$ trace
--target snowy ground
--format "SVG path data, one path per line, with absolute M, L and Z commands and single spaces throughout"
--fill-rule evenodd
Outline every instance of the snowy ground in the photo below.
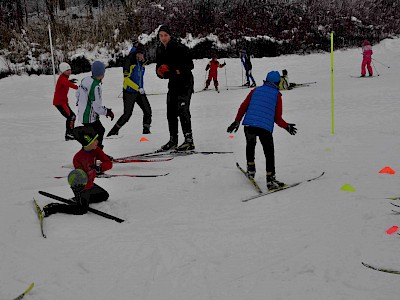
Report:
M 400 291 L 397 275 L 373 271 L 361 265 L 362 261 L 399 270 L 399 236 L 386 234 L 387 228 L 400 223 L 400 217 L 391 212 L 392 207 L 386 197 L 399 195 L 398 176 L 377 173 L 387 165 L 400 173 L 398 154 L 400 145 L 398 123 L 400 60 L 400 40 L 394 39 L 374 46 L 374 58 L 391 66 L 387 69 L 375 61 L 380 77 L 361 79 L 349 77 L 360 73 L 361 49 L 335 52 L 335 134 L 331 134 L 330 54 L 253 59 L 254 75 L 260 85 L 268 70 L 287 68 L 292 82 L 319 82 L 311 86 L 283 92 L 284 120 L 297 124 L 298 135 L 292 136 L 277 126 L 274 133 L 278 179 L 289 183 L 327 172 L 320 180 L 245 203 L 240 200 L 257 193 L 235 166 L 236 161 L 245 166 L 245 141 L 242 126 L 232 139 L 226 131 L 249 90 L 226 90 L 225 69 L 219 71 L 221 94 L 211 91 L 193 94 L 191 109 L 195 144 L 199 151 L 234 151 L 234 154 L 178 157 L 169 162 L 116 165 L 109 173 L 149 174 L 171 172 L 167 177 L 95 179 L 97 183 L 109 191 L 110 200 L 93 207 L 127 220 L 120 224 L 89 213 L 83 216 L 55 215 L 45 219 L 46 240 L 41 235 L 31 198 L 36 198 L 41 206 L 52 201 L 37 193 L 42 190 L 65 197 L 73 196 L 65 180 L 56 180 L 52 176 L 67 175 L 69 170 L 59 167 L 70 162 L 80 147 L 76 141 L 64 142 L 64 120 L 52 105 L 53 76 L 10 77 L 0 80 L 1 163 L 0 240 L 0 299 L 13 299 L 34 281 L 35 287 L 25 298 L 31 300 L 107 300 L 111 299 L 172 300 L 351 299 L 396 299 Z M 165 95 L 148 96 L 153 109 L 152 133 L 148 142 L 140 142 L 142 111 L 136 106 L 132 120 L 120 131 L 122 139 L 105 140 L 105 151 L 116 158 L 155 150 L 168 140 Z M 107 69 L 103 89 L 105 105 L 112 108 L 118 119 L 123 109 L 120 95 L 122 80 L 121 68 Z M 145 79 L 147 93 L 166 92 L 166 83 L 155 76 L 154 65 L 149 65 Z M 242 84 L 242 70 L 238 59 L 226 59 L 229 86 Z M 256 152 L 257 180 L 265 190 L 264 157 L 259 143 Z M 195 61 L 196 91 L 203 87 L 207 59 Z M 340 190 L 344 184 L 350 184 L 357 190 L 353 193 Z M 107 133 L 115 122 L 102 117 Z M 69 97 L 74 110 L 74 94 L 71 90 Z M 82 79 L 86 73 L 71 77 Z

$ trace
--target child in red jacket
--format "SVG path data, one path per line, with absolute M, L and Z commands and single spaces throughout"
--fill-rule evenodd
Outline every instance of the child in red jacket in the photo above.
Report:
M 218 91 L 218 68 L 223 68 L 226 64 L 225 62 L 222 64 L 219 63 L 217 59 L 218 58 L 216 54 L 212 54 L 212 59 L 207 65 L 205 69 L 207 72 L 209 69 L 209 73 L 208 78 L 206 81 L 204 90 L 207 90 L 211 82 L 212 79 L 214 82 L 215 89 Z
M 373 51 L 372 52 L 372 47 L 368 40 L 364 40 L 363 44 L 362 49 L 363 58 L 361 68 L 361 77 L 365 77 L 366 73 L 366 67 L 367 67 L 369 75 L 369 76 L 373 76 L 373 70 L 371 66 L 372 57 Z
M 105 201 L 109 198 L 108 192 L 94 183 L 95 177 L 112 168 L 113 165 L 110 159 L 98 145 L 97 135 L 92 128 L 81 126 L 74 129 L 74 134 L 76 138 L 82 145 L 82 149 L 76 153 L 73 159 L 73 164 L 75 168 L 68 176 L 68 181 L 75 196 L 74 199 L 77 205 L 72 205 L 57 203 L 52 203 L 48 204 L 43 207 L 43 216 L 47 217 L 52 214 L 57 213 L 62 213 L 78 215 L 85 214 L 88 210 L 89 204 Z M 101 163 L 97 165 L 98 159 Z
M 75 113 L 71 109 L 68 103 L 68 94 L 69 88 L 78 89 L 78 85 L 74 84 L 78 80 L 74 79 L 69 80 L 69 77 L 72 73 L 70 65 L 67 63 L 63 62 L 59 65 L 59 69 L 61 73 L 57 81 L 53 100 L 53 104 L 66 119 L 66 127 L 65 140 L 73 140 L 74 138 L 72 131 L 76 117 Z

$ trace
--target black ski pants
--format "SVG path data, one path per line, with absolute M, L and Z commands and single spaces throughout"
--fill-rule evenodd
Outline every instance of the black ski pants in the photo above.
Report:
M 255 161 L 255 149 L 257 141 L 257 137 L 258 137 L 262 145 L 266 161 L 266 171 L 268 174 L 275 175 L 275 164 L 274 145 L 272 133 L 264 129 L 256 127 L 248 126 L 244 126 L 244 131 L 246 139 L 246 158 L 248 163 Z
M 170 135 L 172 137 L 177 138 L 178 134 L 178 117 L 181 124 L 182 131 L 184 135 L 192 132 L 190 106 L 191 97 L 193 92 L 192 88 L 188 88 L 185 92 L 181 93 L 177 93 L 170 90 L 167 95 L 167 117 Z
M 66 134 L 72 134 L 72 130 L 73 130 L 76 117 L 75 113 L 73 112 L 68 104 L 64 104 L 66 105 L 55 105 L 55 106 L 62 115 L 63 116 L 66 118 Z
M 77 215 L 81 215 L 87 213 L 88 209 L 90 203 L 97 203 L 105 201 L 109 198 L 108 192 L 99 186 L 95 184 L 90 190 L 84 190 L 80 192 L 74 191 L 75 196 L 73 201 L 76 201 L 76 205 L 60 204 L 55 207 L 53 205 L 54 213 L 61 213 Z
M 123 126 L 128 122 L 132 115 L 135 103 L 137 103 L 143 112 L 143 125 L 151 125 L 152 119 L 152 110 L 149 102 L 145 94 L 135 93 L 130 93 L 123 90 L 123 96 L 124 112 L 122 116 L 118 120 L 116 123 L 119 128 Z

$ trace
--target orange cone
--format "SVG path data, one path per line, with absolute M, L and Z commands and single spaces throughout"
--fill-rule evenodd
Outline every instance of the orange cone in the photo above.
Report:
M 388 174 L 392 175 L 396 173 L 393 169 L 388 166 L 384 167 L 381 171 L 380 169 L 379 173 L 384 174 Z
M 140 139 L 140 142 L 148 142 L 149 140 L 147 138 L 143 137 Z
M 386 233 L 390 235 L 390 234 L 394 234 L 398 229 L 398 226 L 394 226 L 390 227 L 390 228 L 386 230 Z

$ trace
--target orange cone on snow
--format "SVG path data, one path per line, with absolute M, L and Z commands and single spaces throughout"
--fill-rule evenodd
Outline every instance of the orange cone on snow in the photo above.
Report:
M 147 138 L 143 137 L 140 139 L 140 142 L 145 142 L 149 141 Z
M 379 173 L 384 174 L 388 174 L 392 175 L 396 173 L 393 169 L 388 166 L 384 167 L 381 171 L 380 169 Z

